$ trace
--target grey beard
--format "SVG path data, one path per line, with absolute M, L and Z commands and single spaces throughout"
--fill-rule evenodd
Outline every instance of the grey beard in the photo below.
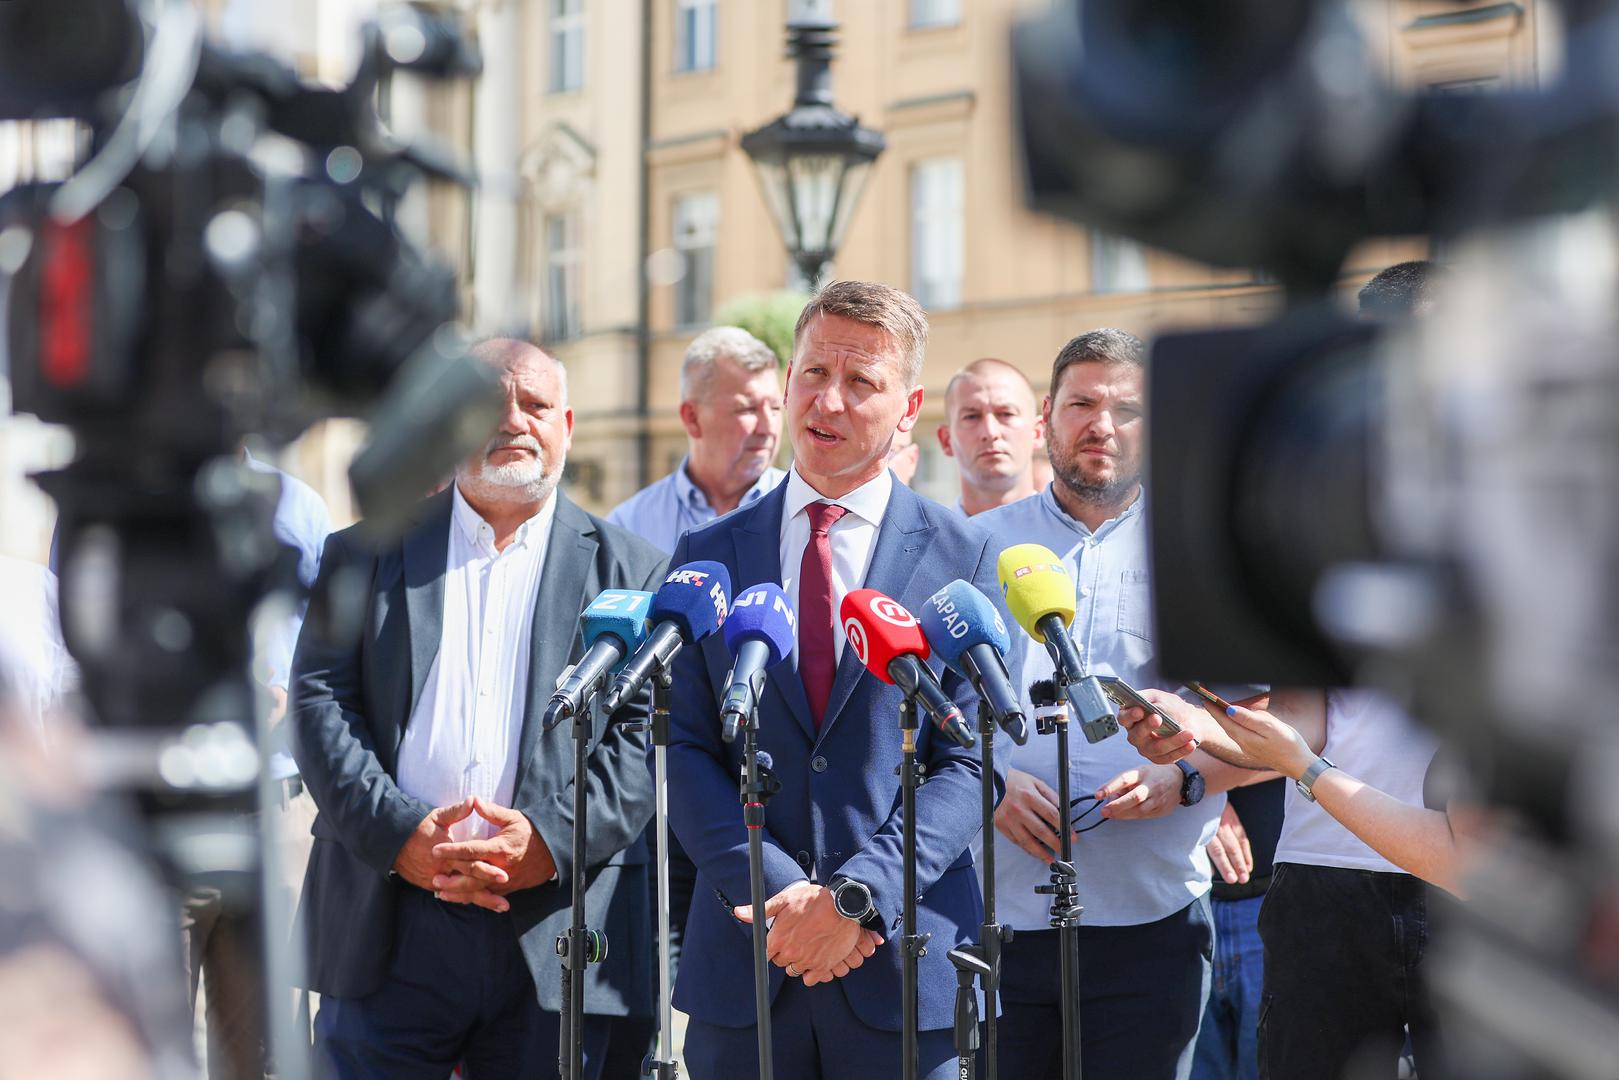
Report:
M 543 503 L 555 491 L 561 476 L 561 468 L 552 473 L 542 468 L 537 475 L 524 480 L 507 480 L 489 474 L 499 471 L 487 467 L 476 476 L 464 468 L 457 468 L 457 480 L 464 492 L 482 501 L 509 503 Z

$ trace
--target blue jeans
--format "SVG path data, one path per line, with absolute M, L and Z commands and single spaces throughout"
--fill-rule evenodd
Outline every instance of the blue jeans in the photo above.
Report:
M 1263 894 L 1241 900 L 1212 900 L 1215 942 L 1211 993 L 1196 1045 L 1191 1080 L 1258 1080 L 1258 1024 L 1263 985 L 1263 947 L 1257 926 Z

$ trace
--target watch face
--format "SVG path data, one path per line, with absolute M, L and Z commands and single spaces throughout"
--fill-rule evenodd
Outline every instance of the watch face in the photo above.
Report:
M 1206 783 L 1201 773 L 1196 771 L 1188 771 L 1185 776 L 1183 784 L 1183 804 L 1189 806 L 1194 805 L 1201 801 L 1205 793 Z
M 840 915 L 852 919 L 858 919 L 863 916 L 869 905 L 869 894 L 861 884 L 850 882 L 841 886 L 834 894 L 834 904 Z

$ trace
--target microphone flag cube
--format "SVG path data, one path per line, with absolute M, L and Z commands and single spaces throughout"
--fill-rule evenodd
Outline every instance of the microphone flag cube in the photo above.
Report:
M 711 561 L 694 561 L 670 571 L 652 601 L 648 620 L 654 625 L 667 621 L 675 623 L 685 641 L 696 642 L 712 634 L 724 624 L 728 614 L 731 585 L 728 571 L 723 564 Z

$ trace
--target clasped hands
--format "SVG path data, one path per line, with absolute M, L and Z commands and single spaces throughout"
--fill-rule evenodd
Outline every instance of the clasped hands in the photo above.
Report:
M 780 891 L 766 902 L 763 914 L 771 921 L 767 939 L 767 955 L 771 962 L 784 968 L 790 977 L 802 977 L 805 986 L 810 986 L 845 976 L 864 962 L 885 939 L 880 935 L 837 913 L 829 888 L 807 881 L 798 881 Z M 741 905 L 734 909 L 735 918 L 744 923 L 753 923 L 752 905 Z
M 448 902 L 472 904 L 497 912 L 509 911 L 508 893 L 542 884 L 557 874 L 552 854 L 527 817 L 518 811 L 470 797 L 457 805 L 433 809 L 421 822 L 396 855 L 394 869 L 402 878 Z M 496 835 L 480 840 L 456 841 L 451 837 L 450 827 L 475 813 L 498 827 Z

